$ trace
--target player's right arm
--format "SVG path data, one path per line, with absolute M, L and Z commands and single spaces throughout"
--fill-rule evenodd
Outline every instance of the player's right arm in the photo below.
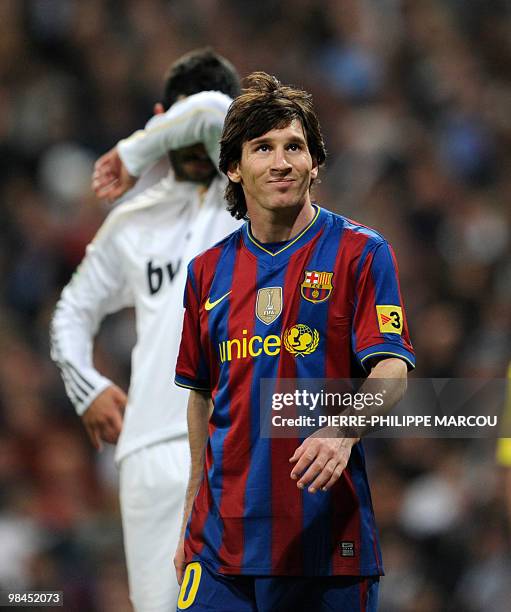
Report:
M 97 196 L 112 201 L 122 196 L 128 189 L 132 188 L 142 173 L 153 165 L 170 150 L 177 149 L 199 143 L 203 143 L 213 163 L 218 167 L 220 151 L 220 139 L 226 113 L 232 100 L 225 94 L 213 90 L 195 94 L 177 102 L 164 113 L 155 115 L 147 124 L 145 128 L 137 131 L 97 160 L 93 171 L 92 187 Z
M 101 441 L 115 443 L 121 430 L 126 394 L 95 368 L 93 362 L 93 341 L 101 322 L 106 315 L 132 304 L 132 296 L 126 285 L 115 247 L 108 234 L 108 220 L 88 248 L 84 259 L 63 291 L 57 304 L 51 323 L 51 356 L 60 369 L 68 397 L 81 417 L 91 441 L 96 448 L 101 449 Z
M 185 310 L 180 348 L 176 366 L 176 374 L 175 381 L 177 385 L 190 390 L 187 415 L 188 423 L 188 431 L 191 459 L 191 468 L 185 503 L 181 534 L 174 560 L 178 583 L 181 584 L 185 567 L 184 543 L 186 527 L 191 514 L 194 500 L 204 474 L 205 452 L 208 436 L 208 424 L 212 407 L 210 377 L 206 358 L 201 344 L 200 323 L 201 284 L 197 275 L 196 260 L 192 260 L 188 265 L 188 273 L 184 296 L 184 304 Z
M 188 432 L 191 461 L 191 466 L 184 507 L 183 520 L 180 537 L 174 560 L 178 584 L 181 584 L 186 566 L 184 552 L 184 538 L 187 524 L 192 508 L 194 499 L 200 485 L 204 472 L 205 452 L 208 436 L 208 424 L 211 411 L 211 398 L 209 392 L 191 390 L 188 403 L 187 416 Z

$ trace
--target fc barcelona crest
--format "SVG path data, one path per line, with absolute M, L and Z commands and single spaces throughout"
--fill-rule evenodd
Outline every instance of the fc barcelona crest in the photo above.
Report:
M 304 274 L 304 279 L 301 285 L 301 294 L 303 298 L 313 303 L 319 303 L 325 301 L 330 297 L 333 287 L 332 282 L 333 272 L 311 271 L 306 270 Z
M 258 290 L 256 304 L 256 315 L 259 320 L 267 325 L 270 324 L 278 318 L 282 311 L 282 287 L 266 287 Z

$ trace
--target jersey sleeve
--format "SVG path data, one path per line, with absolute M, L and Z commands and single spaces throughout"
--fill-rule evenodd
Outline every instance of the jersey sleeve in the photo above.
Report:
M 175 381 L 176 385 L 186 388 L 201 391 L 210 391 L 211 387 L 209 370 L 201 341 L 200 318 L 200 294 L 193 268 L 194 260 L 189 265 L 184 297 L 184 304 L 185 310 L 180 348 L 176 366 L 176 372 Z
M 93 364 L 93 340 L 101 322 L 106 315 L 133 304 L 133 297 L 125 281 L 115 248 L 109 236 L 105 235 L 104 225 L 93 242 L 89 244 L 84 258 L 69 283 L 64 289 L 56 306 L 50 328 L 51 357 L 59 367 L 65 386 L 67 394 L 79 415 L 83 414 L 96 397 L 113 382 L 98 372 Z
M 385 242 L 379 242 L 365 253 L 360 261 L 356 283 L 356 295 L 352 334 L 352 348 L 358 362 L 367 370 L 367 360 L 395 357 L 403 359 L 410 370 L 415 367 L 415 356 L 410 342 L 405 312 L 401 297 L 396 260 L 392 248 Z
M 175 103 L 166 113 L 154 116 L 146 125 L 144 129 L 136 132 L 128 138 L 120 141 L 118 145 L 118 152 L 129 173 L 133 176 L 139 177 L 142 172 L 153 164 L 170 150 L 177 149 L 199 143 L 203 143 L 212 161 L 218 169 L 220 150 L 220 139 L 226 114 L 232 99 L 226 95 L 216 91 L 209 91 L 195 94 Z

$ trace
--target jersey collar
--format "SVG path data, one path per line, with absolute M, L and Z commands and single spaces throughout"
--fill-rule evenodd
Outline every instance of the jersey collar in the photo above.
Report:
M 257 257 L 270 262 L 274 262 L 290 256 L 316 236 L 321 229 L 325 220 L 326 212 L 317 205 L 313 204 L 315 211 L 315 216 L 307 226 L 296 236 L 287 242 L 279 249 L 275 253 L 264 247 L 264 243 L 259 242 L 253 235 L 251 231 L 250 222 L 245 223 L 242 228 L 242 233 L 245 247 Z

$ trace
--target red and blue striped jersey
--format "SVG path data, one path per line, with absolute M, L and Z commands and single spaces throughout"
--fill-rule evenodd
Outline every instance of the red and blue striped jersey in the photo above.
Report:
M 263 575 L 375 575 L 383 574 L 380 551 L 361 442 L 353 447 L 350 460 L 339 481 L 327 492 L 312 494 L 298 488 L 290 476 L 290 458 L 302 440 L 264 438 L 260 431 L 260 379 L 265 378 L 358 378 L 368 376 L 364 366 L 369 359 L 396 356 L 415 366 L 400 292 L 396 264 L 391 247 L 377 232 L 318 207 L 314 219 L 300 234 L 273 252 L 252 236 L 249 223 L 189 263 L 182 337 L 175 382 L 187 388 L 211 391 L 214 407 L 209 426 L 204 476 L 194 502 L 185 538 L 185 551 L 187 562 L 199 558 L 220 573 Z

